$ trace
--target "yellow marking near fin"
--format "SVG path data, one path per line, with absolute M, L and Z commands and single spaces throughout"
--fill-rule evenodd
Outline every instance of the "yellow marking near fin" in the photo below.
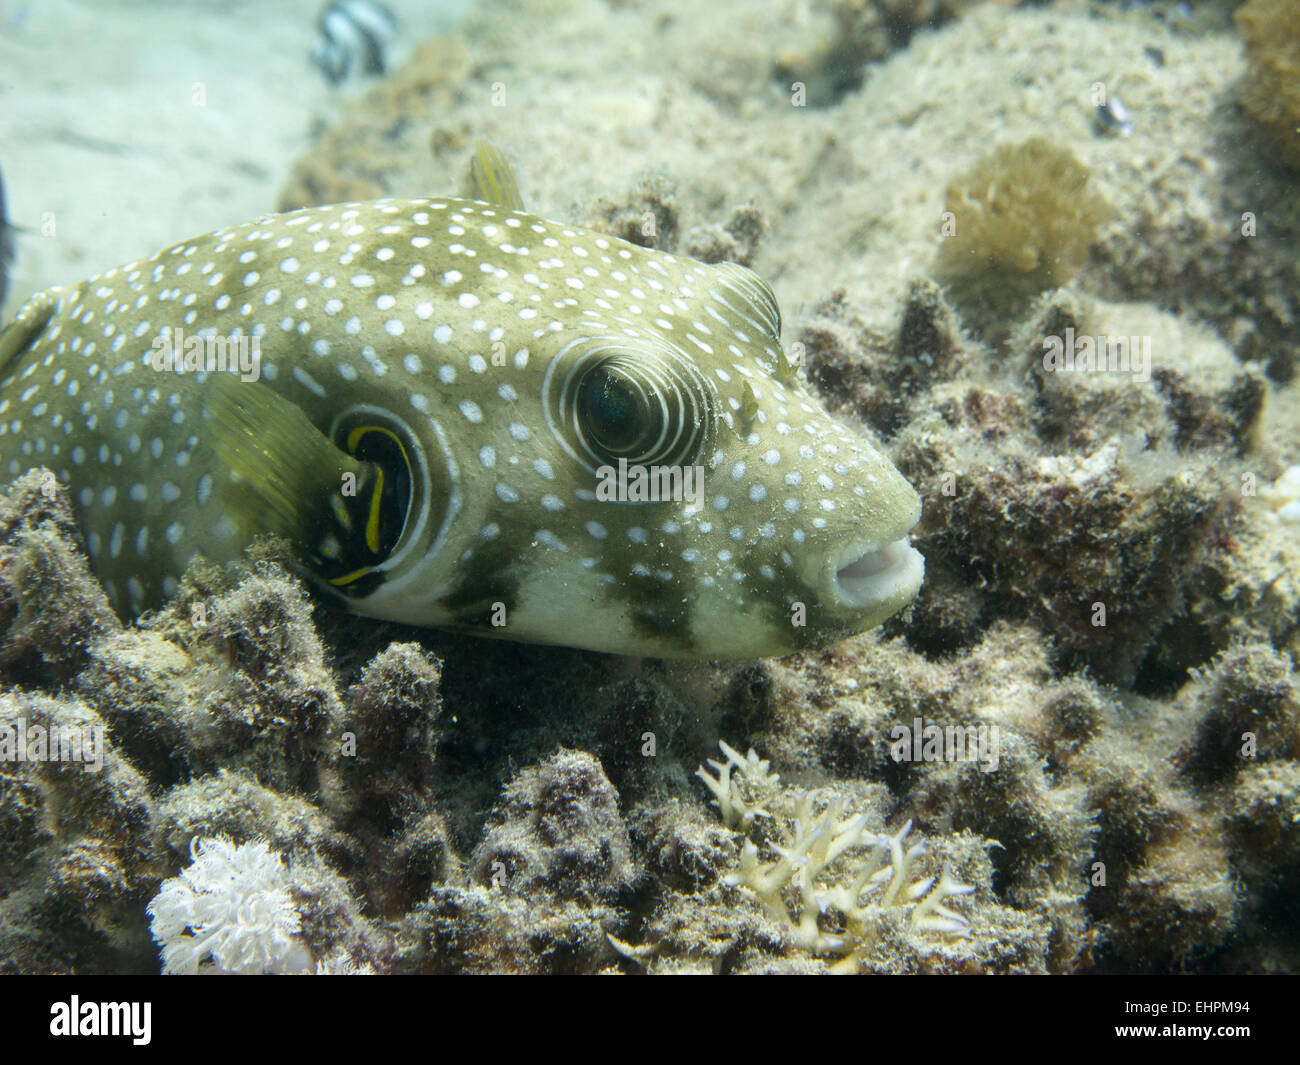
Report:
M 351 583 L 357 580 L 371 572 L 373 567 L 366 566 L 339 577 L 330 579 L 329 582 L 332 586 L 341 587 Z
M 383 489 L 384 479 L 384 473 L 382 467 L 376 467 L 376 482 L 372 495 L 371 504 L 366 527 L 366 539 L 367 545 L 372 554 L 379 554 L 379 512 Z
M 369 549 L 373 554 L 378 554 L 380 549 L 379 532 L 380 510 L 384 485 L 384 471 L 382 467 L 376 467 L 377 477 L 372 496 L 366 527 L 366 542 Z M 361 425 L 354 428 L 348 433 L 346 440 L 346 450 L 354 456 L 365 434 L 373 432 L 381 433 L 396 445 L 403 461 L 409 470 L 409 462 L 403 442 L 394 432 L 382 426 Z
M 359 426 L 350 431 L 346 443 L 346 450 L 351 454 L 355 454 L 361 440 L 368 432 L 379 432 L 391 439 L 398 447 L 405 462 L 406 453 L 400 438 L 390 430 L 382 426 Z

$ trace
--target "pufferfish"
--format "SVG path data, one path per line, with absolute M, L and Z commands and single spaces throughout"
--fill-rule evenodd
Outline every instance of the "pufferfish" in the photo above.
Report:
M 118 613 L 133 617 L 172 596 L 190 559 L 233 560 L 262 533 L 287 539 L 311 582 L 359 615 L 533 642 L 660 657 L 753 658 L 824 645 L 881 623 L 916 596 L 925 567 L 907 535 L 920 517 L 919 496 L 885 456 L 822 408 L 781 346 L 780 310 L 768 284 L 742 265 L 702 263 L 526 213 L 499 153 L 480 147 L 465 198 L 386 199 L 294 210 L 192 239 L 74 285 L 35 294 L 0 334 L 0 466 L 13 475 L 44 465 L 68 487 L 92 566 Z M 633 491 L 608 492 L 611 470 Z

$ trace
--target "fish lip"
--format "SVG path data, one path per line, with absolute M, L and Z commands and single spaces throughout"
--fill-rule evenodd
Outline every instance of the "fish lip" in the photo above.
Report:
M 882 614 L 882 619 L 893 613 L 917 594 L 924 578 L 924 557 L 912 546 L 907 531 L 900 536 L 888 540 L 852 541 L 831 554 L 828 565 L 828 582 L 835 602 L 849 609 Z

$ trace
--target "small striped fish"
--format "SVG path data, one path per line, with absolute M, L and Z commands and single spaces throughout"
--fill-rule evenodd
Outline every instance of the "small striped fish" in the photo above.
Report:
M 826 643 L 878 624 L 914 598 L 924 565 L 906 537 L 921 513 L 918 496 L 886 458 L 817 404 L 781 347 L 779 311 L 769 287 L 743 266 L 704 264 L 534 216 L 520 209 L 509 171 L 484 151 L 467 198 L 384 200 L 297 210 L 192 239 L 80 283 L 35 294 L 0 334 L 0 466 L 13 475 L 42 464 L 68 484 L 93 565 L 119 613 L 134 615 L 168 598 L 192 555 L 232 560 L 260 533 L 287 537 L 314 583 L 361 615 L 611 652 L 690 657 L 758 657 Z

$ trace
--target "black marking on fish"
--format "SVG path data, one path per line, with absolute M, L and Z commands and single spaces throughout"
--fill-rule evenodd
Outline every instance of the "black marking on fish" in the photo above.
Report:
M 510 616 L 518 605 L 521 582 L 518 572 L 519 560 L 518 551 L 508 543 L 498 540 L 478 550 L 475 555 L 457 569 L 459 579 L 455 587 L 442 601 L 442 605 L 454 614 L 455 626 L 510 638 Z M 504 605 L 506 624 L 504 628 L 491 625 L 496 602 Z
M 0 305 L 3 305 L 8 288 L 9 270 L 14 260 L 14 229 L 7 221 L 3 179 L 0 174 Z
M 626 587 L 618 592 L 631 604 L 630 617 L 637 631 L 647 637 L 688 651 L 696 645 L 692 629 L 692 609 L 689 601 L 683 598 L 681 586 L 677 580 L 667 582 L 657 577 L 628 577 Z

